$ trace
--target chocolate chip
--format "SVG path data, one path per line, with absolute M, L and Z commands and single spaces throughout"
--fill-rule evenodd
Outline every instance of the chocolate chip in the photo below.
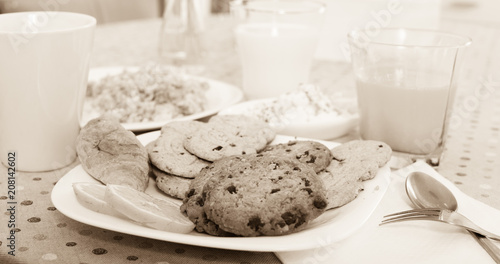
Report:
M 195 189 L 190 189 L 188 193 L 186 194 L 187 198 L 189 198 L 194 195 L 195 195 L 196 192 Z
M 204 207 L 204 200 L 202 198 L 198 198 L 196 202 L 196 204 L 202 207 L 203 205 Z
M 300 190 L 302 190 L 307 191 L 309 195 L 313 192 L 311 188 L 304 188 Z
M 327 204 L 327 202 L 326 201 L 322 199 L 321 200 L 317 199 L 319 200 L 315 200 L 313 203 L 314 207 L 319 208 L 317 209 L 322 209 L 326 208 Z
M 344 162 L 345 159 L 341 159 L 334 156 L 332 159 L 333 160 L 334 160 L 341 163 Z
M 311 184 L 309 180 L 305 178 L 302 178 L 302 180 L 305 184 L 306 188 L 307 187 L 311 186 Z
M 212 151 L 219 151 L 224 147 L 220 146 L 218 146 L 214 148 L 213 147 Z
M 231 194 L 236 194 L 237 192 L 237 188 L 233 185 L 230 186 L 225 189 Z
M 271 190 L 271 194 L 276 193 L 280 191 L 280 188 L 276 188 Z
M 264 226 L 264 223 L 262 223 L 260 218 L 257 216 L 250 218 L 247 224 L 252 230 L 257 231 L 262 227 Z
M 317 156 L 311 155 L 309 160 L 305 162 L 308 163 L 314 163 L 316 159 L 316 157 Z
M 297 219 L 297 221 L 295 225 L 296 228 L 300 226 L 306 222 L 306 215 L 301 213 L 299 213 L 299 215 Z
M 288 225 L 290 225 L 296 222 L 297 218 L 296 215 L 290 212 L 286 212 L 282 214 L 281 217 L 285 222 Z

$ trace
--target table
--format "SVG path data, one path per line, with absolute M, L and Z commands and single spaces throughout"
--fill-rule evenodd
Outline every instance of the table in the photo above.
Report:
M 77 165 L 77 160 L 69 166 L 59 170 L 39 173 L 18 173 L 16 186 L 18 205 L 16 215 L 18 226 L 16 234 L 16 257 L 8 256 L 6 234 L 9 213 L 5 211 L 0 220 L 0 263 L 156 263 L 160 264 L 187 263 L 281 263 L 272 253 L 233 251 L 192 246 L 160 241 L 127 235 L 82 224 L 64 216 L 53 205 L 50 198 L 52 187 L 64 174 Z M 442 25 L 443 29 L 468 35 L 475 41 L 467 52 L 455 107 L 457 118 L 453 127 L 449 132 L 444 159 L 437 169 L 445 177 L 454 183 L 466 194 L 495 208 L 500 209 L 500 74 L 500 23 L 489 21 L 457 18 L 462 10 L 444 10 Z M 91 67 L 118 66 L 135 66 L 158 61 L 157 46 L 160 19 L 151 19 L 105 24 L 97 28 Z M 227 15 L 211 17 L 208 35 L 211 54 L 204 61 L 206 68 L 202 75 L 236 85 L 240 84 L 241 76 L 238 60 L 234 52 Z M 350 66 L 347 62 L 316 61 L 312 70 L 311 81 L 329 93 L 342 92 L 351 93 L 354 88 Z M 0 177 L 0 202 L 6 206 L 7 178 Z M 336 140 L 342 142 L 357 137 L 357 130 Z M 0 166 L 0 175 L 7 175 L 6 167 Z

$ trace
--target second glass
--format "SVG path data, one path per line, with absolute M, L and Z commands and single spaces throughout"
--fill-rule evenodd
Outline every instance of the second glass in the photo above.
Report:
M 317 45 L 325 7 L 323 3 L 305 0 L 275 0 L 271 1 L 261 0 L 238 2 L 231 2 L 231 12 L 236 21 L 236 25 L 234 31 L 236 43 L 242 66 L 243 90 L 248 99 L 254 99 L 277 96 L 286 92 L 296 89 L 300 83 L 307 82 L 312 61 Z
M 353 69 L 357 86 L 358 102 L 360 113 L 360 133 L 362 138 L 383 141 L 390 145 L 395 152 L 397 157 L 403 157 L 401 165 L 405 165 L 419 159 L 424 159 L 432 165 L 438 165 L 442 154 L 447 132 L 448 122 L 456 91 L 456 84 L 459 66 L 462 56 L 463 48 L 472 43 L 469 38 L 444 32 L 413 29 L 380 29 L 353 31 L 348 35 Z

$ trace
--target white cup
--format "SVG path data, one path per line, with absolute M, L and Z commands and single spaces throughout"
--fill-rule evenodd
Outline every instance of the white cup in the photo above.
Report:
M 45 171 L 57 169 L 66 166 L 76 159 L 75 143 L 80 129 L 80 122 L 87 84 L 89 65 L 94 34 L 96 19 L 88 15 L 65 12 L 20 12 L 0 15 L 0 160 L 7 166 L 8 156 L 15 152 L 16 170 L 25 171 Z
M 233 1 L 231 7 L 231 12 L 237 23 L 235 30 L 236 43 L 242 66 L 243 91 L 248 99 L 255 99 L 278 96 L 295 89 L 302 83 L 308 82 L 309 75 L 312 62 L 319 38 L 325 6 L 322 2 L 311 0 L 256 0 L 243 2 Z

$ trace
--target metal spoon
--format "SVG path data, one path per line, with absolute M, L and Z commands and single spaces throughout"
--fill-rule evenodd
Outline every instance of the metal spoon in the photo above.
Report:
M 420 208 L 434 208 L 447 209 L 455 211 L 458 209 L 458 203 L 452 192 L 444 185 L 429 175 L 422 172 L 413 172 L 408 175 L 405 184 L 407 195 L 414 205 Z M 497 263 L 500 263 L 500 249 L 489 239 L 481 235 L 471 231 L 469 232 Z

